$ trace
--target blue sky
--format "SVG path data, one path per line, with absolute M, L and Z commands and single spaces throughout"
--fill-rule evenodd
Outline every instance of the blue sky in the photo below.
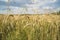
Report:
M 14 13 L 29 13 L 30 14 L 35 13 L 39 12 L 38 13 L 42 12 L 40 13 L 49 12 L 60 10 L 60 0 L 10 0 L 10 4 L 8 5 L 11 7 L 9 7 L 11 11 L 9 12 Z M 7 13 L 7 8 L 8 4 L 7 6 L 8 0 L 0 0 L 0 13 Z

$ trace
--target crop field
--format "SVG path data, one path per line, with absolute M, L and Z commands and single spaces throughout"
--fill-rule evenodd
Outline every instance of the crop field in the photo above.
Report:
M 16 15 L 18 14 L 14 15 L 13 14 L 11 15 L 0 15 L 0 40 L 60 40 L 60 15 L 50 14 L 42 14 L 44 15 L 32 14 L 30 15 L 26 14 Z

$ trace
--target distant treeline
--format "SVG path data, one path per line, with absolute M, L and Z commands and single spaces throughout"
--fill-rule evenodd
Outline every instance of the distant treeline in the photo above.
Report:
M 60 11 L 56 12 L 51 13 L 54 14 L 60 15 Z

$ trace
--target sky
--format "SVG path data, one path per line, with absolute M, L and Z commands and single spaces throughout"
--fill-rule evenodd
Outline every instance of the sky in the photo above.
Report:
M 50 12 L 59 11 L 60 9 L 60 0 L 9 0 L 9 4 L 8 4 L 8 0 L 0 0 L 0 13 L 4 13 L 3 14 L 7 13 L 20 14 L 30 14 L 41 13 L 45 13 Z M 8 6 L 9 6 L 9 9 L 11 10 L 8 10 Z

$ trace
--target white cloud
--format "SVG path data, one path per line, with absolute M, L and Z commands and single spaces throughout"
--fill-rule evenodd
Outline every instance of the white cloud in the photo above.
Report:
M 11 0 L 14 1 L 22 1 L 20 0 Z
M 56 2 L 58 0 L 51 0 L 52 3 Z
M 35 8 L 39 8 L 40 6 L 45 5 L 49 3 L 53 3 L 57 1 L 55 0 L 31 0 L 33 4 L 26 4 L 27 7 Z
M 31 0 L 33 4 L 34 3 L 36 3 L 40 0 Z
M 42 5 L 45 5 L 49 3 L 53 3 L 56 2 L 57 0 L 31 0 L 32 4 L 26 4 L 27 7 L 27 11 L 26 11 L 26 8 L 21 8 L 21 7 L 13 7 L 13 6 L 10 6 L 10 8 L 12 13 L 21 13 L 22 14 L 22 13 L 29 13 L 29 14 L 32 14 L 37 12 L 41 12 L 41 13 L 46 11 L 42 11 L 46 9 L 49 10 L 51 9 L 51 10 L 54 8 L 52 6 L 42 6 Z M 10 0 L 10 1 L 15 1 L 15 2 L 18 2 L 22 0 Z M 8 2 L 8 0 L 2 0 Z M 40 6 L 42 6 L 42 9 L 40 9 Z M 42 10 L 42 9 L 44 9 Z M 41 10 L 41 11 L 40 10 Z
M 1 1 L 6 1 L 4 2 L 13 1 L 18 2 L 22 0 L 0 0 Z
M 51 6 L 43 6 L 42 5 L 46 5 L 47 4 L 56 2 L 58 0 L 31 0 L 33 4 L 27 4 L 25 5 L 29 8 L 35 9 L 34 10 L 38 9 L 36 10 L 42 10 L 38 8 L 40 8 L 41 5 L 43 10 L 49 10 L 49 11 L 55 8 Z
M 5 0 L 7 2 L 10 0 Z
M 8 0 L 0 0 L 1 1 L 9 2 L 8 1 Z
M 58 0 L 31 0 L 33 4 L 34 3 L 47 3 L 52 2 L 56 2 Z
M 53 9 L 53 7 L 48 6 L 44 6 L 46 7 L 43 7 L 43 9 Z
M 27 13 L 26 8 L 21 7 L 23 8 L 11 6 L 9 7 L 10 9 L 11 10 L 7 12 L 9 13 L 18 14 L 16 13 L 21 14 Z
M 16 13 L 21 14 L 34 14 L 38 12 L 38 13 L 41 12 L 37 9 L 27 8 L 28 9 L 21 7 L 23 8 L 17 7 L 10 6 L 10 11 L 7 12 L 9 13 L 18 14 Z

